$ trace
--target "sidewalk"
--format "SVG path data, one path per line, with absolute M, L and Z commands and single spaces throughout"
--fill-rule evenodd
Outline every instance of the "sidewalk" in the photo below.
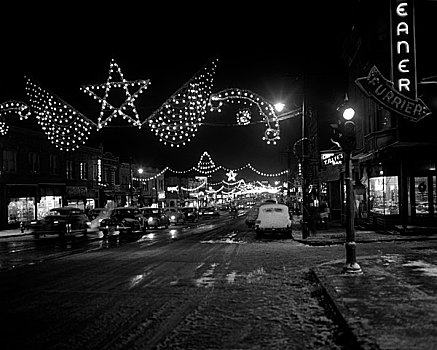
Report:
M 437 349 L 437 256 L 434 249 L 409 250 L 395 245 L 391 254 L 381 253 L 371 256 L 359 256 L 359 263 L 363 273 L 359 275 L 350 275 L 342 273 L 345 261 L 331 261 L 311 269 L 312 274 L 321 285 L 325 296 L 334 312 L 346 329 L 350 331 L 362 349 L 418 349 Z M 437 240 L 437 232 L 415 232 L 410 235 L 402 235 L 397 232 L 380 233 L 373 231 L 355 230 L 356 243 L 361 243 L 378 241 Z M 322 245 L 345 244 L 345 229 L 337 226 L 326 230 L 317 231 L 315 235 L 303 239 L 299 227 L 292 232 L 295 240 L 308 245 Z

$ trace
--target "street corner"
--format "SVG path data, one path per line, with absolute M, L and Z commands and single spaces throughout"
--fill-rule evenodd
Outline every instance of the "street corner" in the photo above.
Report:
M 364 273 L 357 275 L 343 273 L 344 261 L 340 260 L 331 261 L 317 266 L 312 269 L 313 273 L 325 292 L 332 307 L 355 336 L 359 344 L 366 344 L 365 348 L 372 348 L 374 343 L 380 348 L 387 348 L 390 342 L 395 349 L 404 344 L 402 348 L 414 348 L 418 343 L 429 344 L 430 335 L 436 340 L 434 320 L 437 316 L 437 306 L 435 292 L 437 285 L 437 258 L 430 253 L 421 254 L 413 253 L 382 253 L 377 255 L 360 257 L 359 264 Z

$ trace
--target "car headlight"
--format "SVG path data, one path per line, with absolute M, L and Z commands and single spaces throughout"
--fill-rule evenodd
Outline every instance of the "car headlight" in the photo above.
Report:
M 53 224 L 59 224 L 59 222 L 60 221 L 57 220 L 53 221 Z
M 149 217 L 148 220 L 148 222 L 152 222 L 153 221 L 153 217 Z
M 175 220 L 176 218 L 173 214 L 171 217 L 172 220 Z

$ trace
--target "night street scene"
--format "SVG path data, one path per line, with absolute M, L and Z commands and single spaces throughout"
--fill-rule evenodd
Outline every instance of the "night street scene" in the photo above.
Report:
M 12 3 L 2 5 L 0 64 L 0 350 L 122 349 L 209 349 L 428 350 L 437 348 L 437 0 L 340 0 L 336 1 L 295 1 L 284 3 L 225 2 L 129 3 Z

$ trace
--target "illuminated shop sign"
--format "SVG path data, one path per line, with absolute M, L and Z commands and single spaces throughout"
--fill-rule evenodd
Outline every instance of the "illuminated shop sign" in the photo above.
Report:
M 341 152 L 337 153 L 322 153 L 321 155 L 321 159 L 322 163 L 324 166 L 329 165 L 337 165 L 342 164 L 343 158 L 343 153 Z
M 414 99 L 417 97 L 417 83 L 416 64 L 415 35 L 414 10 L 414 0 L 391 0 L 391 44 L 392 66 L 392 78 L 395 89 L 404 95 Z
M 372 98 L 379 104 L 413 121 L 418 121 L 432 112 L 429 109 L 420 98 L 412 99 L 400 93 L 393 87 L 393 83 L 386 79 L 375 66 L 373 66 L 368 76 L 363 78 L 356 79 L 355 82 L 366 94 Z
M 417 122 L 432 112 L 430 110 L 421 99 L 417 97 L 417 87 L 415 34 L 414 13 L 414 0 L 391 0 L 391 37 L 392 81 L 385 78 L 375 66 L 372 67 L 368 76 L 356 79 L 355 82 L 365 94 L 387 109 L 401 115 L 407 119 Z

